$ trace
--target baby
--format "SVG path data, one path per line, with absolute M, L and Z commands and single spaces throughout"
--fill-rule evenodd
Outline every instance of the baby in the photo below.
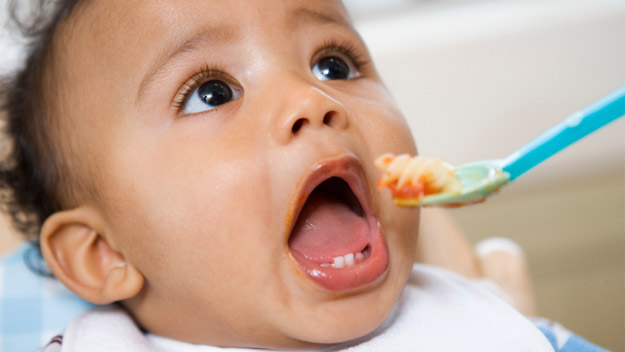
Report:
M 68 288 L 90 302 L 103 306 L 76 318 L 47 349 L 138 351 L 212 351 L 216 346 L 244 348 L 481 351 L 553 351 L 552 345 L 540 330 L 495 295 L 448 271 L 413 264 L 420 211 L 395 207 L 389 194 L 376 189 L 375 158 L 387 152 L 417 154 L 414 141 L 403 118 L 377 74 L 366 49 L 339 1 L 193 0 L 181 1 L 59 0 L 59 10 L 33 50 L 7 101 L 8 129 L 15 141 L 12 168 L 3 171 L 3 182 L 14 191 L 13 212 L 22 230 L 38 243 L 51 272 Z

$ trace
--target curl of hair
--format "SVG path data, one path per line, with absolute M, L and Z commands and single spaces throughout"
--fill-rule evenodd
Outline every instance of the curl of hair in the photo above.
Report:
M 4 77 L 0 85 L 0 115 L 5 134 L 2 138 L 5 157 L 0 162 L 0 197 L 4 210 L 11 216 L 14 226 L 31 242 L 38 248 L 38 240 L 41 227 L 46 218 L 60 209 L 61 204 L 59 194 L 59 169 L 53 153 L 50 125 L 51 113 L 46 110 L 44 83 L 44 74 L 48 68 L 53 37 L 59 24 L 77 4 L 80 0 L 38 0 L 30 2 L 12 0 L 9 4 L 9 12 L 12 22 L 26 40 L 26 58 L 21 68 L 9 77 Z

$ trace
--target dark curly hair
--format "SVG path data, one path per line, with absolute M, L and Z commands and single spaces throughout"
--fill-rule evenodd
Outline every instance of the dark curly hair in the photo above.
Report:
M 0 162 L 0 194 L 5 212 L 11 215 L 14 226 L 39 249 L 39 232 L 44 221 L 52 214 L 62 209 L 63 201 L 61 178 L 65 178 L 61 157 L 55 151 L 53 136 L 54 119 L 50 110 L 51 97 L 47 95 L 44 86 L 50 80 L 46 78 L 51 69 L 52 45 L 58 26 L 75 8 L 80 0 L 36 0 L 31 2 L 11 0 L 8 10 L 14 27 L 20 30 L 22 35 L 26 40 L 26 58 L 22 66 L 12 76 L 3 78 L 0 88 L 0 117 L 4 118 L 3 125 L 5 132 L 3 147 L 7 149 L 5 153 L 6 157 Z

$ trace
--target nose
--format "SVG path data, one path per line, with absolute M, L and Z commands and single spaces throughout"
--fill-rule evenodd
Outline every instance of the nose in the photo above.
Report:
M 287 144 L 299 136 L 309 132 L 318 131 L 325 129 L 339 131 L 348 128 L 348 120 L 346 111 L 344 106 L 341 102 L 324 91 L 320 88 L 308 83 L 300 82 L 300 84 L 289 92 L 284 100 L 280 102 L 283 106 L 278 118 L 278 123 L 274 125 L 275 133 L 275 137 L 279 144 Z

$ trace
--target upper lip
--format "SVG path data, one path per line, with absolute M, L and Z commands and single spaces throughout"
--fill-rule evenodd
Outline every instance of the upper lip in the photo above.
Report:
M 346 182 L 360 203 L 365 217 L 374 215 L 372 204 L 372 199 L 368 181 L 363 167 L 360 161 L 356 158 L 352 156 L 344 156 L 344 157 L 323 161 L 315 165 L 312 170 L 303 180 L 300 184 L 299 190 L 291 208 L 289 212 L 292 215 L 288 217 L 290 220 L 287 236 L 291 234 L 299 216 L 310 194 L 323 182 L 333 177 L 338 177 Z

